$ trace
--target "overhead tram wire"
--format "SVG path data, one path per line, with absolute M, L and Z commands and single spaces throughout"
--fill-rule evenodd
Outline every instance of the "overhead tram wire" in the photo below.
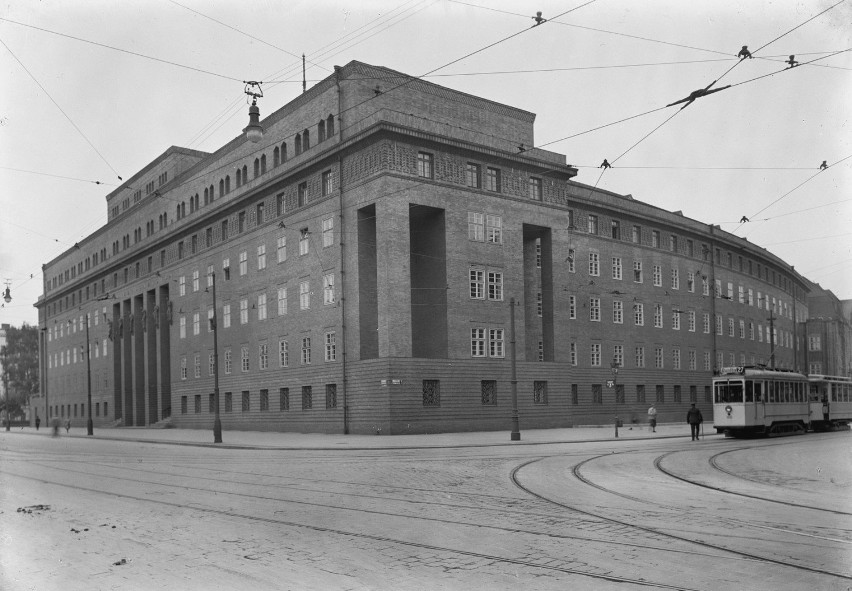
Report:
M 25 71 L 63 115 L 80 135 L 89 145 L 106 165 L 109 167 L 119 180 L 123 180 L 116 170 L 78 126 L 38 80 L 30 71 L 26 66 L 8 46 L 1 38 L 0 42 Z
M 97 185 L 118 186 L 117 184 L 104 182 L 105 181 L 78 178 L 65 176 L 42 172 L 3 166 L 0 166 L 0 169 L 37 175 L 61 179 L 66 180 L 70 180 L 95 184 Z

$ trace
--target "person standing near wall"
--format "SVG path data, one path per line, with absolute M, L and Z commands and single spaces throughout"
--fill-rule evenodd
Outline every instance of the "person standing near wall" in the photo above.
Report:
M 687 422 L 690 426 L 691 430 L 692 440 L 696 442 L 699 438 L 699 429 L 703 419 L 700 409 L 697 408 L 695 403 L 693 403 L 687 413 Z
M 657 410 L 653 404 L 648 411 L 649 420 L 649 424 L 653 432 L 655 432 L 656 425 L 657 419 Z

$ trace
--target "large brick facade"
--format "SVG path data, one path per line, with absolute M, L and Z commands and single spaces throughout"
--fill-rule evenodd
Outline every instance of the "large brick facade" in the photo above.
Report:
M 709 379 L 718 365 L 767 364 L 803 370 L 803 339 L 794 322 L 807 319 L 807 283 L 787 264 L 757 246 L 707 225 L 635 200 L 574 182 L 575 171 L 561 155 L 534 148 L 533 114 L 354 61 L 262 121 L 265 137 L 256 145 L 239 136 L 212 154 L 173 147 L 108 196 L 109 223 L 44 267 L 44 295 L 39 302 L 46 415 L 85 420 L 87 371 L 82 351 L 88 314 L 94 423 L 148 425 L 169 418 L 180 427 L 212 427 L 213 356 L 211 269 L 216 277 L 221 417 L 224 428 L 389 434 L 509 428 L 512 333 L 509 302 L 514 299 L 519 411 L 523 428 L 609 423 L 617 415 L 628 422 L 656 401 L 661 420 L 680 419 L 692 400 L 709 409 Z M 607 387 L 614 358 L 620 366 L 614 388 Z

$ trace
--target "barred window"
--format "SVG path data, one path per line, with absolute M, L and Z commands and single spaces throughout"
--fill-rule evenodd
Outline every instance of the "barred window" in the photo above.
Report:
M 547 389 L 547 381 L 540 381 L 536 380 L 538 381 L 534 381 L 533 388 L 533 400 L 534 404 L 548 404 Z
M 664 385 L 656 385 L 656 402 L 659 403 L 665 403 Z
M 250 412 L 250 395 L 249 391 L 242 391 L 242 412 Z
M 233 406 L 232 393 L 230 392 L 225 392 L 225 412 L 232 412 L 233 410 Z
M 423 398 L 423 406 L 440 406 L 440 380 L 423 380 L 422 384 Z
M 576 384 L 571 384 L 571 404 L 574 405 L 579 405 L 578 385 Z
M 197 393 L 194 397 L 194 410 L 196 414 L 202 413 L 201 412 L 201 395 Z M 75 406 L 75 416 L 76 414 L 76 404 Z
M 679 385 L 674 385 L 673 388 L 673 399 L 675 403 L 679 403 L 682 402 L 681 397 L 681 386 Z
M 496 405 L 496 380 L 481 380 L 481 400 L 483 405 Z
M 289 388 L 283 387 L 279 389 L 279 411 L 288 411 L 290 406 L 289 395 Z
M 645 403 L 646 399 L 645 389 L 645 385 L 636 385 L 636 403 Z
M 337 388 L 336 384 L 326 384 L 326 409 L 332 409 L 337 408 Z
M 615 389 L 616 390 L 615 395 L 615 400 L 617 404 L 621 404 L 625 403 L 625 389 L 624 385 L 620 384 L 616 384 Z
M 260 411 L 269 411 L 269 395 L 267 389 L 260 389 Z
M 302 386 L 302 410 L 312 409 L 312 386 Z
M 595 404 L 600 405 L 603 403 L 602 388 L 602 384 L 592 384 L 592 403 Z

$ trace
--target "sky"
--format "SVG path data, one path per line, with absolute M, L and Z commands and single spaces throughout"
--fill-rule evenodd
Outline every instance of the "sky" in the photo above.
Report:
M 37 324 L 35 304 L 42 292 L 41 267 L 107 222 L 106 195 L 173 145 L 212 152 L 241 133 L 248 121 L 243 80 L 263 81 L 262 119 L 301 93 L 301 54 L 306 54 L 308 86 L 352 60 L 388 67 L 432 82 L 536 113 L 535 146 L 564 154 L 580 170 L 576 179 L 721 228 L 767 249 L 841 299 L 852 299 L 852 166 L 852 0 L 690 0 L 538 0 L 534 3 L 516 0 L 252 0 L 8 0 L 0 10 L 0 279 L 14 299 L 0 309 L 0 323 Z M 717 92 L 702 96 L 686 108 L 665 106 L 715 82 Z M 741 46 L 748 45 L 753 59 L 737 59 Z M 792 53 L 799 65 L 790 69 L 785 62 Z M 599 166 L 605 158 L 614 166 L 603 173 Z M 547 21 L 535 27 L 538 10 Z

